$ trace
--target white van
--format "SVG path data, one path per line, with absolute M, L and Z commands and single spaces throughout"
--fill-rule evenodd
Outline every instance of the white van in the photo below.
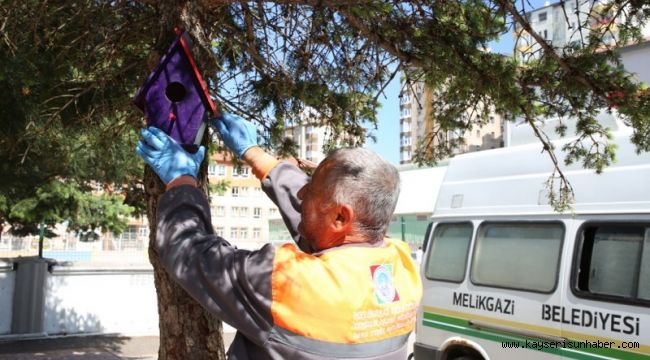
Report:
M 422 305 L 419 309 L 414 350 L 415 360 L 547 359 L 650 359 L 650 154 L 637 155 L 627 132 L 617 138 L 617 161 L 599 175 L 578 165 L 563 168 L 576 194 L 572 212 L 557 213 L 548 205 L 546 183 L 553 166 L 539 143 L 461 155 L 451 159 L 436 202 L 431 230 L 421 268 L 424 290 Z

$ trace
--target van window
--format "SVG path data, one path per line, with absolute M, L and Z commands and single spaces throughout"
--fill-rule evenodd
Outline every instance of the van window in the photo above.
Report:
M 597 297 L 604 296 L 628 302 L 650 300 L 650 227 L 636 224 L 596 225 L 591 224 L 584 227 L 581 233 L 582 242 L 577 274 L 577 290 L 584 295 Z
M 561 223 L 539 223 L 527 222 L 525 223 L 483 223 L 478 230 L 471 270 L 471 279 L 474 284 L 516 289 L 539 292 L 552 292 L 556 286 L 564 228 Z
M 431 241 L 426 264 L 425 276 L 429 279 L 456 282 L 460 282 L 464 279 L 469 246 L 472 236 L 473 228 L 471 223 L 443 223 L 436 226 Z

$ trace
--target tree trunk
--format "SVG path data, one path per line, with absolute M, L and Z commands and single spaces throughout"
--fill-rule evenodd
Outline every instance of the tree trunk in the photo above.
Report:
M 146 165 L 144 179 L 148 218 L 150 228 L 149 257 L 153 267 L 158 303 L 160 338 L 159 360 L 213 359 L 220 360 L 225 358 L 221 320 L 205 310 L 168 276 L 161 264 L 158 256 L 153 249 L 154 238 L 156 233 L 156 209 L 159 197 L 163 194 L 165 186 L 154 172 Z M 187 30 L 195 42 L 192 51 L 199 68 L 206 74 L 216 74 L 216 66 L 210 52 L 210 30 L 203 24 L 214 24 L 213 20 L 205 19 L 211 13 L 202 6 L 203 3 L 184 0 L 164 0 L 156 3 L 160 18 L 160 35 L 154 48 L 158 54 L 151 53 L 152 67 L 165 52 L 175 36 L 172 28 L 179 26 Z M 206 195 L 208 190 L 207 181 L 207 169 L 208 161 L 203 161 L 198 174 L 198 186 Z M 210 140 L 207 130 L 201 143 L 208 148 Z
M 154 269 L 155 286 L 157 291 L 160 337 L 159 360 L 176 359 L 181 360 L 192 359 L 225 359 L 221 321 L 213 315 L 206 311 L 179 286 L 173 281 L 162 267 L 160 260 L 153 247 L 156 230 L 156 209 L 159 196 L 164 192 L 164 185 L 147 165 L 145 172 L 145 187 L 147 199 L 147 213 L 150 226 L 149 257 Z M 201 168 L 201 174 L 206 175 L 205 162 Z M 205 192 L 206 188 L 203 180 L 202 188 Z M 204 175 L 198 178 L 206 179 Z

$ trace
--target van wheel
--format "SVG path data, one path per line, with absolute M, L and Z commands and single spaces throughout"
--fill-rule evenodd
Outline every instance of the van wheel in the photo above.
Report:
M 484 360 L 479 352 L 469 347 L 461 346 L 451 346 L 445 353 L 446 356 L 442 357 L 447 360 Z

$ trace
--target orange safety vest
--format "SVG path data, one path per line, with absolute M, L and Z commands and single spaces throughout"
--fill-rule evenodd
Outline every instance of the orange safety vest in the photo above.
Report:
M 272 302 L 271 309 L 274 325 L 284 330 L 292 340 L 322 343 L 349 344 L 380 343 L 385 340 L 406 337 L 415 327 L 416 311 L 422 295 L 422 286 L 418 269 L 411 258 L 408 245 L 398 240 L 385 239 L 385 245 L 376 247 L 346 246 L 331 249 L 316 255 L 303 253 L 291 243 L 276 249 L 272 275 Z

